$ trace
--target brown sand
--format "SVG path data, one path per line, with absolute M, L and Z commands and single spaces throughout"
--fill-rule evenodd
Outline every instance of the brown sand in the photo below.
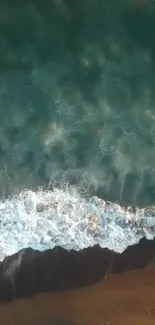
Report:
M 83 289 L 81 289 L 59 293 L 39 296 L 32 299 L 18 300 L 9 304 L 0 304 L 0 325 L 71 325 L 75 324 L 80 325 L 132 325 L 140 325 L 155 324 L 155 267 L 149 267 L 140 271 L 132 271 L 121 275 L 109 276 L 101 282 L 96 285 Z

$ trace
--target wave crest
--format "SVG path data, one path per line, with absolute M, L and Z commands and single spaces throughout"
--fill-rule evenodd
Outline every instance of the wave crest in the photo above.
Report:
M 102 247 L 106 247 L 120 253 L 124 251 L 127 246 L 137 243 L 143 236 L 149 239 L 153 239 L 155 232 L 155 226 L 154 209 L 123 208 L 120 206 L 95 197 L 88 199 L 81 194 L 77 189 L 66 185 L 62 188 L 56 188 L 46 191 L 41 189 L 37 191 L 26 190 L 15 196 L 0 202 L 0 227 L 1 231 L 0 242 L 0 259 L 4 259 L 4 256 L 12 254 L 25 247 L 30 247 L 41 250 L 52 248 L 57 245 L 61 246 L 67 249 L 72 249 L 79 250 L 86 247 L 98 244 Z

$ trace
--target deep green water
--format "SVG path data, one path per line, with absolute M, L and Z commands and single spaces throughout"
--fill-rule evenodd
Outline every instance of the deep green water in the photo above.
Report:
M 50 181 L 68 181 L 110 200 L 124 204 L 150 205 L 155 203 L 155 5 L 153 1 L 72 0 L 16 1 L 1 1 L 0 6 L 0 184 L 1 196 L 21 191 L 22 189 L 48 185 Z

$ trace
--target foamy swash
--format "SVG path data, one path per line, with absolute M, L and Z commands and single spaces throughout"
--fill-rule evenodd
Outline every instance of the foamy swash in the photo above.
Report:
M 155 236 L 155 209 L 151 208 L 139 209 L 129 207 L 128 209 L 121 208 L 120 206 L 103 200 L 96 197 L 93 197 L 88 200 L 78 192 L 75 188 L 66 186 L 60 189 L 55 188 L 51 191 L 38 190 L 37 192 L 29 191 L 25 191 L 18 195 L 0 202 L 0 261 L 6 256 L 12 254 L 25 247 L 31 247 L 35 249 L 44 250 L 58 245 L 67 249 L 72 249 L 79 250 L 86 247 L 98 244 L 102 247 L 106 247 L 120 253 L 124 251 L 126 247 L 134 244 L 144 237 L 152 240 Z

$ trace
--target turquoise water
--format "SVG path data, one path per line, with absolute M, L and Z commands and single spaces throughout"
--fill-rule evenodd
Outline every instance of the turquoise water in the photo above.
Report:
M 0 5 L 0 184 L 1 206 L 7 197 L 6 206 L 12 207 L 14 198 L 18 194 L 18 203 L 25 189 L 36 191 L 41 187 L 45 190 L 64 183 L 74 184 L 79 191 L 89 196 L 96 195 L 107 200 L 123 205 L 137 205 L 141 207 L 155 204 L 155 44 L 154 40 L 155 20 L 155 5 L 153 1 L 117 1 L 85 0 L 21 1 L 2 1 Z M 22 212 L 17 208 L 19 217 Z M 9 211 L 9 218 L 13 218 Z M 2 216 L 6 216 L 3 211 Z
M 0 79 L 0 168 L 1 174 L 0 181 L 2 196 L 26 188 L 34 188 L 40 185 L 48 184 L 50 180 L 74 182 L 81 187 L 86 187 L 91 192 L 122 204 L 132 204 L 145 205 L 154 203 L 155 195 L 155 149 L 154 145 L 155 127 L 154 100 L 155 74 L 154 42 L 155 12 L 155 4 L 151 1 L 143 2 L 129 1 L 117 1 L 117 6 L 115 1 L 54 1 L 32 1 L 14 1 L 15 4 L 2 2 L 0 6 Z

